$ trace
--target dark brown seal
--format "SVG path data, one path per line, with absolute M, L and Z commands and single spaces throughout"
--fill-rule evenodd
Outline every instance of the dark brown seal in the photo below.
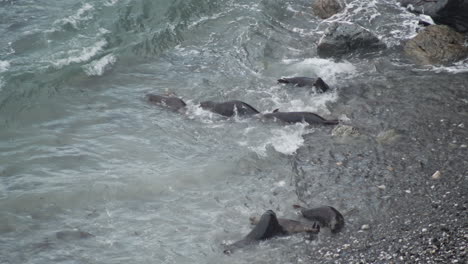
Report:
M 181 99 L 177 97 L 173 96 L 168 96 L 153 94 L 147 94 L 146 97 L 149 102 L 158 105 L 162 106 L 174 111 L 179 111 L 185 109 L 186 105 L 186 103 Z
M 307 77 L 290 77 L 288 78 L 284 78 L 278 79 L 278 83 L 289 84 L 291 84 L 298 87 L 315 87 L 318 93 L 322 93 L 328 91 L 330 88 L 320 77 L 316 79 Z
M 288 234 L 279 223 L 275 213 L 271 210 L 267 210 L 261 217 L 258 222 L 248 235 L 241 240 L 227 246 L 223 252 L 226 254 L 231 254 L 236 250 L 244 247 L 258 243 L 260 241 L 266 240 L 272 238 L 276 236 L 282 236 Z
M 242 116 L 256 115 L 260 112 L 250 105 L 244 102 L 236 100 L 221 102 L 205 101 L 200 103 L 200 107 L 204 109 L 224 116 L 231 117 L 235 115 Z
M 315 222 L 309 223 L 305 223 L 300 221 L 289 219 L 281 218 L 277 218 L 279 224 L 288 235 L 292 235 L 293 234 L 306 232 L 307 233 L 317 233 L 320 231 L 320 227 L 319 223 Z M 249 218 L 250 221 L 252 225 L 255 225 L 259 223 L 260 219 L 259 217 L 254 216 Z
M 297 209 L 301 209 L 301 213 L 304 218 L 314 221 L 318 221 L 322 227 L 329 227 L 332 233 L 337 233 L 343 229 L 345 223 L 343 215 L 337 210 L 333 207 L 329 206 L 322 206 L 314 208 L 309 209 L 303 207 L 299 205 L 293 205 L 293 207 Z
M 276 109 L 274 112 L 262 115 L 263 119 L 268 119 L 276 121 L 280 121 L 288 123 L 298 123 L 305 122 L 311 125 L 335 125 L 340 122 L 337 120 L 328 120 L 314 113 L 308 112 L 280 112 Z

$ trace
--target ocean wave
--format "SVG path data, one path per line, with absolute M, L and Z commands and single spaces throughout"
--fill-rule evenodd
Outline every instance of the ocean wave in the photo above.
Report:
M 347 61 L 339 62 L 334 62 L 333 60 L 317 58 L 309 58 L 304 60 L 293 60 L 287 59 L 282 62 L 288 65 L 288 71 L 295 72 L 297 73 L 297 76 L 302 75 L 307 76 L 312 73 L 323 79 L 328 83 L 333 85 L 337 83 L 338 76 L 345 76 L 352 75 L 356 73 L 356 67 L 351 63 Z
M 75 14 L 65 18 L 57 20 L 52 24 L 67 25 L 71 25 L 74 29 L 78 29 L 78 26 L 80 22 L 92 19 L 93 16 L 91 15 L 89 11 L 93 10 L 94 6 L 88 3 L 85 3 Z
M 295 154 L 298 149 L 304 144 L 304 140 L 303 136 L 307 130 L 307 125 L 303 124 L 295 124 L 293 125 L 289 125 L 282 128 L 276 129 L 271 130 L 271 135 L 265 138 L 265 141 L 259 145 L 248 147 L 259 155 L 264 157 L 267 156 L 267 151 L 270 146 L 276 151 L 283 154 L 287 155 L 291 155 Z
M 8 61 L 4 61 L 0 60 L 0 73 L 3 72 L 7 71 L 10 66 L 10 63 Z
M 90 76 L 100 76 L 115 63 L 117 59 L 116 58 L 113 54 L 109 54 L 105 56 L 88 64 L 83 66 L 83 68 L 86 74 Z
M 102 51 L 107 44 L 106 40 L 102 39 L 96 43 L 92 46 L 88 47 L 85 47 L 81 49 L 76 49 L 65 52 L 68 57 L 61 59 L 56 60 L 58 61 L 53 61 L 52 63 L 56 68 L 60 68 L 64 66 L 66 66 L 73 63 L 77 63 L 84 62 L 88 61 L 95 56 L 101 51 Z

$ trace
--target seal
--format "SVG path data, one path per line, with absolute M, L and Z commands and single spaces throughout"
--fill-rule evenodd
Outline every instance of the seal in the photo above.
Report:
M 305 122 L 311 125 L 336 125 L 340 122 L 337 120 L 328 120 L 316 114 L 309 112 L 279 112 L 278 109 L 270 113 L 264 114 L 262 117 L 265 119 L 271 119 L 275 121 L 280 121 L 288 123 L 298 123 Z
M 162 106 L 169 109 L 173 111 L 179 111 L 185 109 L 186 105 L 186 103 L 181 99 L 177 97 L 171 96 L 167 96 L 152 94 L 147 94 L 146 97 L 149 102 L 158 105 Z
M 200 103 L 200 107 L 205 110 L 207 110 L 227 117 L 231 117 L 235 115 L 242 116 L 256 115 L 260 112 L 250 105 L 244 102 L 236 100 L 221 102 L 205 101 Z
M 228 255 L 232 253 L 236 250 L 242 248 L 246 246 L 255 244 L 262 241 L 272 238 L 276 236 L 282 236 L 288 234 L 279 223 L 275 213 L 271 210 L 267 210 L 261 217 L 258 222 L 248 235 L 241 240 L 227 246 L 223 252 Z
M 303 217 L 309 220 L 316 221 L 320 223 L 321 227 L 325 227 L 330 228 L 332 233 L 337 233 L 341 231 L 345 224 L 343 215 L 337 210 L 333 207 L 329 206 L 322 206 L 314 208 L 308 209 L 303 207 L 299 205 L 293 205 L 293 207 L 297 209 L 301 209 L 301 213 Z
M 303 233 L 303 232 L 315 234 L 319 232 L 320 230 L 320 225 L 318 222 L 306 223 L 300 221 L 289 219 L 281 218 L 277 218 L 279 224 L 283 229 L 286 233 L 288 235 L 290 235 L 298 233 Z M 249 218 L 250 221 L 252 225 L 255 225 L 259 223 L 260 219 L 261 218 L 257 217 L 254 216 Z
M 320 77 L 316 79 L 307 77 L 291 77 L 289 78 L 285 78 L 277 79 L 278 83 L 291 84 L 298 87 L 315 87 L 317 92 L 319 93 L 323 93 L 329 90 L 330 88 Z

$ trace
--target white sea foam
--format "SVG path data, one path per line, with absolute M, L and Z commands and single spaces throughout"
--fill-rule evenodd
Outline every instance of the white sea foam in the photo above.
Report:
M 10 66 L 10 63 L 8 61 L 4 61 L 0 60 L 0 73 L 3 72 L 7 71 Z
M 266 156 L 267 152 L 267 149 L 270 145 L 275 150 L 286 155 L 292 155 L 302 146 L 304 142 L 303 135 L 307 129 L 306 128 L 306 124 L 299 124 L 289 125 L 276 129 L 271 130 L 271 135 L 265 138 L 265 141 L 258 145 L 251 146 L 250 149 L 257 153 L 258 155 L 262 156 Z
M 457 73 L 463 73 L 468 72 L 468 59 L 466 60 L 460 61 L 456 63 L 455 63 L 451 66 L 431 66 L 429 69 L 434 71 L 438 73 L 442 72 Z
M 83 68 L 86 74 L 90 76 L 101 76 L 107 70 L 117 61 L 116 57 L 112 54 L 109 54 L 105 56 L 88 64 L 83 66 Z
M 63 25 L 68 24 L 72 25 L 73 28 L 77 29 L 78 27 L 79 22 L 84 21 L 91 19 L 92 19 L 92 15 L 88 11 L 95 9 L 93 8 L 95 7 L 88 3 L 85 3 L 75 14 L 65 18 L 55 21 L 54 24 L 58 24 Z
M 107 45 L 107 41 L 103 39 L 94 44 L 93 46 L 80 49 L 74 49 L 66 52 L 65 54 L 68 55 L 66 58 L 60 59 L 54 62 L 54 60 L 52 63 L 55 67 L 60 68 L 67 65 L 74 63 L 84 62 L 88 61 L 97 54 Z
M 287 72 L 296 72 L 298 76 L 318 76 L 325 80 L 329 84 L 334 85 L 337 81 L 337 77 L 351 75 L 356 73 L 356 67 L 348 61 L 339 62 L 335 62 L 332 60 L 317 58 L 309 58 L 301 61 L 293 60 L 283 60 L 284 64 L 288 64 Z
M 116 3 L 120 1 L 118 0 L 106 0 L 104 3 L 105 6 L 112 6 L 116 4 Z

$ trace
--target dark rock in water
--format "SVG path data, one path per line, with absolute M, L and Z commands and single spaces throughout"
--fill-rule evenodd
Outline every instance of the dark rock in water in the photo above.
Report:
M 94 237 L 95 236 L 87 232 L 76 230 L 66 230 L 64 231 L 60 231 L 56 233 L 56 235 L 57 239 L 66 240 L 87 239 L 86 238 Z
M 301 214 L 306 218 L 313 221 L 317 221 L 324 227 L 329 227 L 333 234 L 341 231 L 345 224 L 343 215 L 339 211 L 334 208 L 330 206 L 322 206 L 315 208 L 310 209 L 304 208 L 300 206 L 295 205 L 296 208 L 301 208 Z
M 419 13 L 424 14 L 431 16 L 436 24 L 440 24 L 447 25 L 462 33 L 468 33 L 468 0 L 436 0 L 438 1 L 430 0 L 399 0 L 402 6 L 407 7 L 411 11 L 415 13 Z
M 252 230 L 245 238 L 230 245 L 228 245 L 224 251 L 225 254 L 231 254 L 237 249 L 243 248 L 243 247 L 257 243 L 260 241 L 266 240 L 276 236 L 287 235 L 286 231 L 279 225 L 276 215 L 272 210 L 269 210 L 263 214 L 257 224 Z
M 464 46 L 464 36 L 447 26 L 441 25 L 433 25 L 428 27 L 424 30 L 418 33 L 416 37 L 408 41 L 405 46 L 404 49 L 406 53 L 417 60 L 421 64 L 447 64 L 452 63 L 467 57 L 468 53 L 468 48 Z
M 316 114 L 309 112 L 280 112 L 276 110 L 272 113 L 264 114 L 263 117 L 264 119 L 268 119 L 276 121 L 280 121 L 288 123 L 300 123 L 305 122 L 311 125 L 315 125 L 319 124 L 326 125 L 335 125 L 340 122 L 337 120 L 327 120 L 320 116 Z
M 341 0 L 315 0 L 312 6 L 314 14 L 319 17 L 323 19 L 329 18 L 330 17 L 338 13 L 343 10 L 345 5 L 344 4 Z
M 320 57 L 338 57 L 352 52 L 359 51 L 359 52 L 376 50 L 385 46 L 376 36 L 366 29 L 356 24 L 344 22 L 335 22 L 328 27 L 323 37 L 320 41 L 317 48 L 317 52 Z
M 231 117 L 235 115 L 241 116 L 254 115 L 260 113 L 255 108 L 244 102 L 236 100 L 224 102 L 219 103 L 211 101 L 205 101 L 200 103 L 200 107 L 204 109 L 224 116 Z
M 149 102 L 158 105 L 162 106 L 174 111 L 178 111 L 183 109 L 186 107 L 186 103 L 181 99 L 173 96 L 165 96 L 153 94 L 147 94 L 146 97 Z
M 316 79 L 308 77 L 291 77 L 289 78 L 284 78 L 278 79 L 278 83 L 291 84 L 292 84 L 298 87 L 316 87 L 317 91 L 317 92 L 321 93 L 325 92 L 331 88 L 320 78 L 320 77 Z

